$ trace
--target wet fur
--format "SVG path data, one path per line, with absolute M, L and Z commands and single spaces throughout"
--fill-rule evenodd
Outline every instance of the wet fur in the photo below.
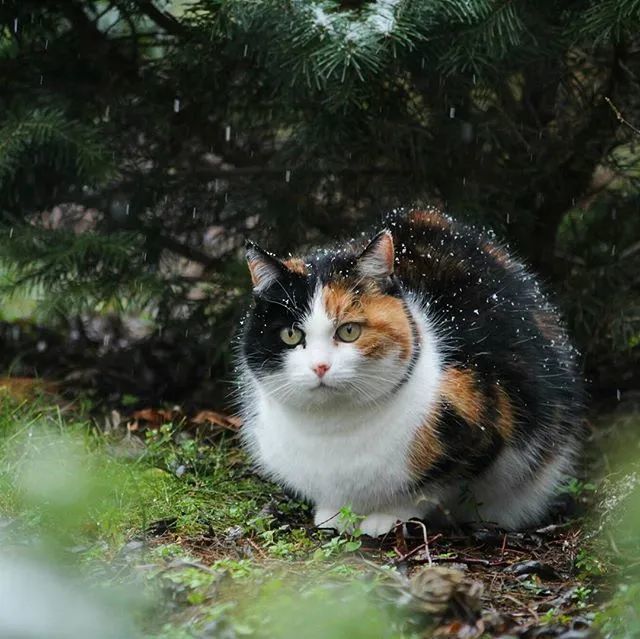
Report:
M 315 503 L 317 524 L 340 527 L 336 514 L 346 504 L 363 517 L 362 531 L 374 535 L 385 533 L 398 521 L 413 517 L 454 521 L 486 520 L 513 530 L 540 521 L 546 514 L 553 496 L 573 465 L 580 437 L 579 417 L 581 394 L 574 353 L 555 311 L 542 292 L 536 279 L 491 235 L 463 225 L 435 210 L 395 212 L 384 221 L 388 232 L 379 235 L 369 244 L 352 242 L 340 248 L 282 262 L 251 245 L 247 253 L 254 284 L 254 304 L 245 321 L 239 365 L 245 440 L 260 472 Z M 335 388 L 316 388 L 310 365 L 319 358 L 332 360 Z M 362 323 L 362 336 L 352 344 L 341 344 L 332 339 L 332 331 L 345 320 Z M 309 339 L 294 349 L 287 348 L 277 336 L 280 329 L 294 323 L 303 327 Z

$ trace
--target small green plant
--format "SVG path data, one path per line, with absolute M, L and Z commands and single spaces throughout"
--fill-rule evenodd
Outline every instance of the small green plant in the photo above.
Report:
M 340 536 L 335 536 L 325 543 L 314 552 L 313 559 L 316 560 L 325 560 L 342 554 L 356 551 L 361 547 L 362 543 L 359 539 Z
M 352 537 L 358 537 L 362 534 L 359 528 L 360 524 L 364 518 L 364 516 L 355 514 L 350 506 L 343 506 L 338 513 L 338 521 L 342 529 L 348 531 L 352 531 Z
M 522 587 L 527 590 L 537 595 L 542 594 L 545 590 L 540 580 L 537 576 L 533 575 L 528 578 L 520 582 Z
M 590 576 L 601 576 L 605 571 L 605 565 L 587 548 L 581 548 L 577 554 L 575 562 L 576 568 L 578 568 L 583 575 Z
M 583 609 L 587 607 L 590 597 L 593 591 L 591 588 L 584 586 L 577 586 L 574 590 L 572 594 L 572 598 L 576 603 L 576 604 L 579 609 Z
M 362 534 L 359 526 L 364 517 L 356 514 L 349 506 L 344 506 L 338 513 L 338 521 L 341 529 L 345 531 L 340 535 L 333 537 L 316 550 L 313 556 L 313 560 L 321 560 L 330 558 L 346 552 L 353 552 L 357 550 L 361 547 L 362 543 L 359 538 Z
M 543 614 L 541 615 L 540 620 L 542 625 L 567 625 L 571 623 L 571 617 L 568 615 L 563 613 L 556 608 L 552 607 Z
M 573 477 L 563 486 L 562 492 L 569 494 L 575 498 L 584 497 L 585 495 L 592 494 L 597 488 L 594 483 L 587 481 L 583 481 L 577 478 Z

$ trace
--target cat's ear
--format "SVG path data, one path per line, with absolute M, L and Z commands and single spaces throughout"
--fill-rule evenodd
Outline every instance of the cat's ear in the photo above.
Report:
M 376 235 L 360 255 L 357 260 L 358 271 L 364 276 L 373 278 L 377 280 L 382 280 L 389 277 L 393 274 L 394 266 L 394 259 L 395 255 L 393 238 L 391 232 L 387 228 Z
M 276 257 L 271 255 L 259 247 L 251 241 L 247 241 L 245 245 L 246 249 L 246 257 L 253 284 L 254 290 L 259 292 L 265 289 L 283 275 L 283 265 Z

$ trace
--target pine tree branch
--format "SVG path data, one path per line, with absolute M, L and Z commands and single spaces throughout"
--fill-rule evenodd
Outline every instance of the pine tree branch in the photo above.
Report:
M 72 27 L 70 34 L 78 39 L 82 44 L 85 51 L 93 53 L 102 53 L 112 69 L 117 68 L 121 76 L 128 78 L 137 78 L 138 68 L 136 62 L 123 54 L 119 46 L 97 27 L 97 23 L 89 17 L 81 5 L 77 4 L 72 0 L 56 0 L 50 3 L 71 23 Z
M 188 31 L 183 24 L 168 12 L 160 10 L 154 5 L 152 0 L 140 0 L 137 8 L 143 12 L 149 19 L 168 33 L 177 36 L 182 36 Z

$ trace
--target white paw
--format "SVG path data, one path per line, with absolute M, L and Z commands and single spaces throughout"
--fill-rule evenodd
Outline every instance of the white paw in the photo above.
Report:
M 385 513 L 373 513 L 368 516 L 360 523 L 359 527 L 362 533 L 374 538 L 386 534 L 392 530 L 398 521 L 404 521 L 404 517 Z
M 344 526 L 339 525 L 339 509 L 318 508 L 315 512 L 314 517 L 314 526 L 322 528 L 332 528 L 341 532 Z

